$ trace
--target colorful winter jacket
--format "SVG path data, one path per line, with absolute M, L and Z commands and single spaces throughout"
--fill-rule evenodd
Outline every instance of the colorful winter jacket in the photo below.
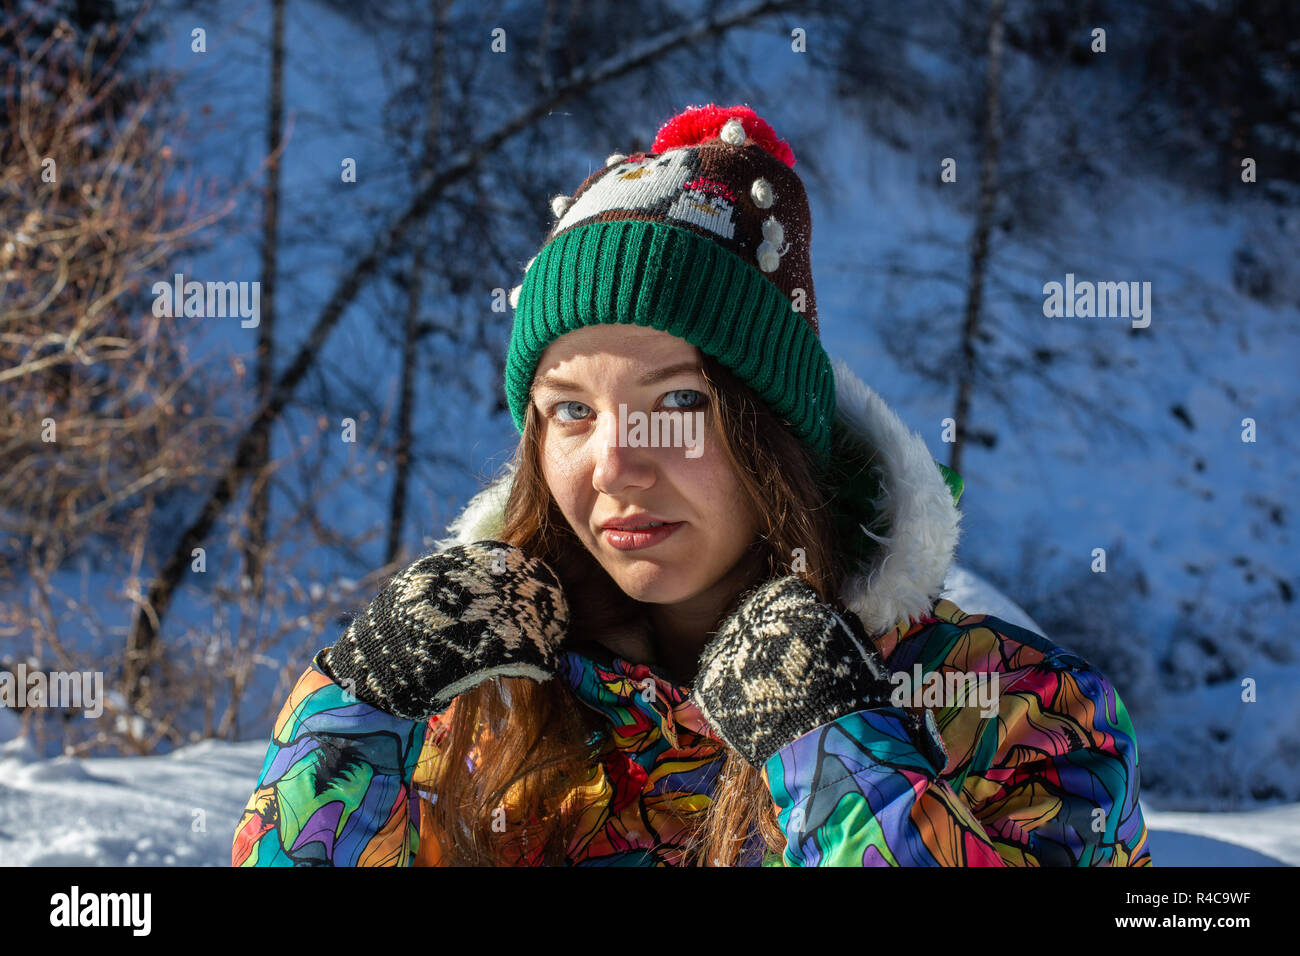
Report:
M 909 735 L 899 705 L 858 711 L 810 731 L 774 754 L 761 769 L 787 841 L 782 854 L 763 853 L 756 828 L 742 856 L 746 862 L 793 866 L 1147 866 L 1152 862 L 1140 806 L 1137 738 L 1125 706 L 1108 680 L 1085 660 L 1038 634 L 990 615 L 967 613 L 940 594 L 959 533 L 956 500 L 925 446 L 849 368 L 836 362 L 837 414 L 876 449 L 891 527 L 882 557 L 847 581 L 842 597 L 864 622 L 891 673 L 908 673 L 911 697 L 898 703 L 929 713 L 922 740 Z M 436 799 L 434 781 L 449 712 L 424 722 L 397 718 L 350 697 L 312 661 L 275 721 L 271 745 L 234 835 L 233 866 L 313 865 L 366 866 L 439 865 L 442 853 L 430 820 L 421 828 L 422 799 Z M 557 674 L 580 703 L 608 719 L 611 746 L 594 750 L 585 778 L 573 781 L 573 798 L 587 808 L 566 852 L 570 866 L 683 865 L 685 838 L 707 809 L 726 751 L 689 698 L 689 690 L 656 665 L 626 661 L 596 642 L 566 644 Z M 474 497 L 439 548 L 494 537 L 500 528 L 509 475 Z M 537 865 L 541 854 L 524 849 L 524 860 Z

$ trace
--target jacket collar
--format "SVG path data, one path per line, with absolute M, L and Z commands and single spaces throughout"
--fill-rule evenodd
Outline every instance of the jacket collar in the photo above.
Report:
M 605 716 L 609 722 L 615 746 L 649 772 L 668 750 L 680 757 L 686 754 L 705 757 L 716 756 L 722 743 L 703 718 L 696 703 L 689 698 L 690 686 L 681 684 L 658 665 L 629 662 L 595 641 L 574 641 L 566 644 L 559 658 L 557 674 L 571 688 L 578 699 Z
M 881 520 L 880 528 L 887 532 L 874 536 L 881 549 L 874 558 L 859 563 L 857 570 L 846 578 L 841 599 L 862 621 L 870 635 L 883 635 L 909 620 L 927 616 L 941 592 L 961 532 L 956 497 L 920 435 L 907 428 L 894 411 L 841 360 L 832 360 L 836 386 L 836 415 L 844 427 L 876 452 L 873 467 L 879 477 L 879 496 L 871 503 Z M 510 471 L 473 497 L 447 529 L 450 536 L 437 542 L 437 550 L 497 537 L 503 526 L 504 508 L 512 475 Z

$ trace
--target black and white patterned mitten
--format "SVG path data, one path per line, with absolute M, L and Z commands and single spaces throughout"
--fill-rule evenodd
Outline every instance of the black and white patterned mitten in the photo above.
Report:
M 821 602 L 814 588 L 794 575 L 768 581 L 753 591 L 723 624 L 702 654 L 691 694 L 706 721 L 731 748 L 739 752 L 752 766 L 762 767 L 772 755 L 807 732 L 850 713 L 889 705 L 893 688 L 884 665 L 857 616 Z M 915 738 L 924 718 L 908 713 L 909 730 Z
M 424 556 L 393 577 L 335 644 L 316 655 L 317 666 L 361 701 L 406 719 L 425 719 L 445 711 L 455 696 L 496 676 L 521 676 L 544 682 L 553 676 L 556 653 L 569 628 L 569 610 L 558 576 L 546 565 L 505 542 L 485 540 Z

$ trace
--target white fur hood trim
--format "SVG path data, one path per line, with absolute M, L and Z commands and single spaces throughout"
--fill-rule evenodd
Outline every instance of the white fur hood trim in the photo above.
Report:
M 921 436 L 909 429 L 875 392 L 855 375 L 842 360 L 832 360 L 836 383 L 837 414 L 854 434 L 862 436 L 878 453 L 877 461 L 881 474 L 881 496 L 876 505 L 888 519 L 889 534 L 878 539 L 884 548 L 881 560 L 846 579 L 842 599 L 857 614 L 870 634 L 877 635 L 894 627 L 900 620 L 928 613 L 939 596 L 959 539 L 961 516 L 944 477 Z
M 889 535 L 877 538 L 883 549 L 880 559 L 847 578 L 842 599 L 861 619 L 869 634 L 878 635 L 893 628 L 900 620 L 928 613 L 940 594 L 960 535 L 960 515 L 948 486 L 921 436 L 909 430 L 878 394 L 857 377 L 842 360 L 832 360 L 836 384 L 837 414 L 851 430 L 879 452 L 875 462 L 881 473 L 881 497 L 876 503 L 888 520 Z M 437 542 L 437 550 L 498 536 L 503 526 L 504 508 L 512 472 L 508 471 L 493 484 L 474 496 L 447 529 L 449 536 Z

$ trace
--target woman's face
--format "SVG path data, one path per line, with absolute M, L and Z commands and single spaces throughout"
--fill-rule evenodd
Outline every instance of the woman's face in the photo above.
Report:
M 684 340 L 658 330 L 636 326 L 603 324 L 568 332 L 550 345 L 541 357 L 535 375 L 534 399 L 541 417 L 541 467 L 552 494 L 574 531 L 622 590 L 636 601 L 669 605 L 715 596 L 722 604 L 744 584 L 727 576 L 741 570 L 741 560 L 758 532 L 758 520 L 708 420 L 708 394 L 699 366 L 700 352 Z M 677 525 L 670 534 L 619 535 L 603 528 L 608 521 L 640 514 Z M 678 428 L 664 427 L 676 417 Z

